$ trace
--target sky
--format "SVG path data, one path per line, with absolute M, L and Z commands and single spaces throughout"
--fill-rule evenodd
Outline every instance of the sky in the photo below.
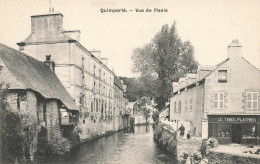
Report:
M 178 33 L 183 41 L 189 40 L 195 48 L 195 59 L 202 65 L 215 65 L 227 58 L 227 46 L 235 39 L 239 39 L 243 46 L 242 56 L 259 69 L 260 67 L 260 0 L 192 0 L 87 0 L 52 0 L 52 6 L 56 12 L 60 12 L 64 15 L 63 26 L 64 30 L 81 30 L 81 36 L 80 43 L 89 50 L 101 50 L 101 56 L 109 59 L 109 67 L 114 69 L 115 73 L 119 76 L 133 77 L 138 75 L 133 74 L 131 70 L 132 66 L 131 56 L 134 48 L 140 47 L 150 42 L 153 37 L 161 28 L 165 24 L 172 25 L 176 20 Z M 13 48 L 18 49 L 17 43 L 29 36 L 31 28 L 31 15 L 43 14 L 48 13 L 49 7 L 49 0 L 0 0 L 0 42 L 5 44 Z M 109 13 L 101 13 L 100 9 L 119 9 L 124 8 L 129 12 Z M 157 8 L 169 10 L 167 12 L 135 12 L 136 8 L 145 10 Z

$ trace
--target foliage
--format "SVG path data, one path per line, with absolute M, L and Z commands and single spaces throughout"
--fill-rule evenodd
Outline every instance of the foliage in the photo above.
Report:
M 136 104 L 138 108 L 138 110 L 142 112 L 144 119 L 145 117 L 146 123 L 147 124 L 148 124 L 148 120 L 150 117 L 153 110 L 152 103 L 152 102 L 149 97 L 143 97 L 139 99 L 138 99 L 136 103 Z
M 127 85 L 126 91 L 126 95 L 127 99 L 131 102 L 135 102 L 136 101 L 140 98 L 146 96 L 148 97 L 152 95 L 150 90 L 144 82 L 141 78 L 134 78 L 120 77 L 124 82 L 125 85 Z
M 179 77 L 183 76 L 186 73 L 192 73 L 196 72 L 198 63 L 194 59 L 194 49 L 192 45 L 189 41 L 182 41 L 178 35 L 176 27 L 176 22 L 169 28 L 167 24 L 163 26 L 161 30 L 157 33 L 150 43 L 147 44 L 142 47 L 137 48 L 133 50 L 132 59 L 134 64 L 132 69 L 134 73 L 140 74 L 140 79 L 148 90 L 150 91 L 150 96 L 154 96 L 157 104 L 157 108 L 161 109 L 165 106 L 165 102 L 167 101 L 172 89 L 171 86 L 172 81 L 177 81 Z
M 23 149 L 22 147 L 23 143 L 23 139 L 21 133 L 21 127 L 20 118 L 18 114 L 14 113 L 7 109 L 8 107 L 6 101 L 6 96 L 8 92 L 8 86 L 2 83 L 0 85 L 0 123 L 1 129 L 0 127 L 1 151 L 1 159 L 2 163 L 4 161 L 8 163 L 12 163 L 16 160 L 21 161 L 23 157 Z
M 177 141 L 177 133 L 175 130 L 173 133 L 168 130 L 163 129 L 166 127 L 163 124 L 159 123 L 156 126 L 155 124 L 154 133 L 154 137 L 155 141 L 159 143 L 159 144 L 167 153 L 171 154 L 176 155 Z
M 158 121 L 159 119 L 159 111 L 157 110 L 155 110 L 152 115 L 152 116 L 154 123 Z

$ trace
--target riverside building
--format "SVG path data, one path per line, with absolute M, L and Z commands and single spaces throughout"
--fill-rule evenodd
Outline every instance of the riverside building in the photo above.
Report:
M 173 92 L 170 98 L 170 120 L 174 121 L 178 123 L 183 123 L 186 127 L 193 135 L 205 138 L 213 137 L 217 138 L 220 144 L 232 143 L 251 144 L 260 144 L 260 91 L 260 71 L 246 60 L 242 55 L 242 46 L 238 40 L 234 40 L 228 47 L 228 58 L 213 67 L 199 67 L 197 74 L 189 74 L 184 78 L 180 78 L 178 82 L 173 82 Z
M 112 70 L 108 68 L 108 58 L 101 58 L 101 51 L 94 50 L 90 51 L 83 46 L 80 42 L 80 30 L 75 30 L 67 31 L 63 29 L 63 15 L 58 12 L 51 12 L 41 15 L 35 15 L 31 16 L 31 34 L 24 40 L 18 43 L 20 51 L 25 53 L 41 61 L 44 61 L 46 55 L 50 55 L 54 64 L 55 73 L 66 89 L 74 99 L 76 104 L 80 111 L 79 120 L 79 126 L 81 130 L 81 139 L 86 139 L 104 134 L 110 131 L 116 131 L 120 129 L 121 125 L 120 108 L 114 108 L 116 86 L 114 80 L 116 76 Z M 119 90 L 121 96 L 123 95 L 122 90 Z M 117 103 L 123 103 L 122 101 Z

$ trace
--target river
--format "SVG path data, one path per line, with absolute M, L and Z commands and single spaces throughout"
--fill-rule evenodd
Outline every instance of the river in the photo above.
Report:
M 153 130 L 150 125 L 147 132 L 145 126 L 135 126 L 135 133 L 130 133 L 120 132 L 104 137 L 98 139 L 91 142 L 84 143 L 69 154 L 62 158 L 55 158 L 45 157 L 37 160 L 37 163 L 89 163 L 93 164 L 98 163 L 128 164 L 128 163 L 135 164 L 147 164 L 145 163 L 154 164 L 161 163 L 172 164 L 177 163 L 175 158 L 164 153 L 156 144 L 153 139 Z

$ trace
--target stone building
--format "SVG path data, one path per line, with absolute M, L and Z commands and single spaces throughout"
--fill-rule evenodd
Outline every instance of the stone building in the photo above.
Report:
M 109 131 L 117 131 L 121 120 L 117 119 L 120 113 L 120 108 L 119 108 L 113 104 L 116 102 L 115 97 L 116 86 L 114 80 L 116 76 L 108 67 L 108 58 L 101 58 L 101 51 L 94 50 L 92 51 L 87 50 L 80 42 L 80 31 L 78 30 L 65 31 L 63 28 L 63 14 L 56 12 L 49 12 L 51 13 L 40 15 L 35 15 L 31 16 L 31 33 L 24 41 L 17 43 L 19 46 L 19 50 L 41 61 L 44 61 L 46 55 L 51 55 L 52 60 L 55 64 L 54 68 L 56 74 L 69 93 L 75 100 L 76 105 L 80 108 L 80 123 L 79 125 L 82 131 L 81 135 L 81 139 L 87 139 L 94 136 L 103 134 Z M 119 106 L 123 105 L 120 102 Z
M 246 59 L 242 57 L 242 46 L 238 40 L 234 40 L 228 47 L 228 58 L 217 65 L 213 67 L 206 66 L 204 67 L 199 67 L 197 74 L 189 74 L 184 78 L 180 78 L 178 82 L 173 82 L 173 92 L 170 98 L 170 120 L 186 126 L 186 129 L 190 130 L 192 134 L 203 138 L 214 137 L 218 139 L 219 143 L 249 143 L 258 144 L 260 135 L 260 71 L 246 60 Z
M 18 114 L 21 120 L 21 124 L 23 128 L 21 133 L 26 138 L 27 144 L 23 146 L 26 154 L 31 156 L 26 158 L 32 158 L 35 152 L 43 148 L 36 145 L 46 145 L 43 143 L 38 143 L 40 137 L 46 137 L 45 139 L 49 145 L 58 144 L 56 140 L 64 140 L 63 146 L 71 147 L 69 141 L 64 134 L 65 132 L 72 133 L 74 125 L 78 124 L 78 110 L 72 98 L 63 86 L 59 80 L 49 67 L 50 61 L 46 61 L 46 63 L 41 62 L 25 54 L 10 48 L 4 45 L 0 44 L 0 82 L 9 85 L 7 99 L 8 109 Z M 42 128 L 46 129 L 46 136 L 42 136 L 38 135 Z M 68 118 L 66 118 L 61 114 L 66 114 Z M 67 122 L 63 122 L 62 119 L 64 120 Z

